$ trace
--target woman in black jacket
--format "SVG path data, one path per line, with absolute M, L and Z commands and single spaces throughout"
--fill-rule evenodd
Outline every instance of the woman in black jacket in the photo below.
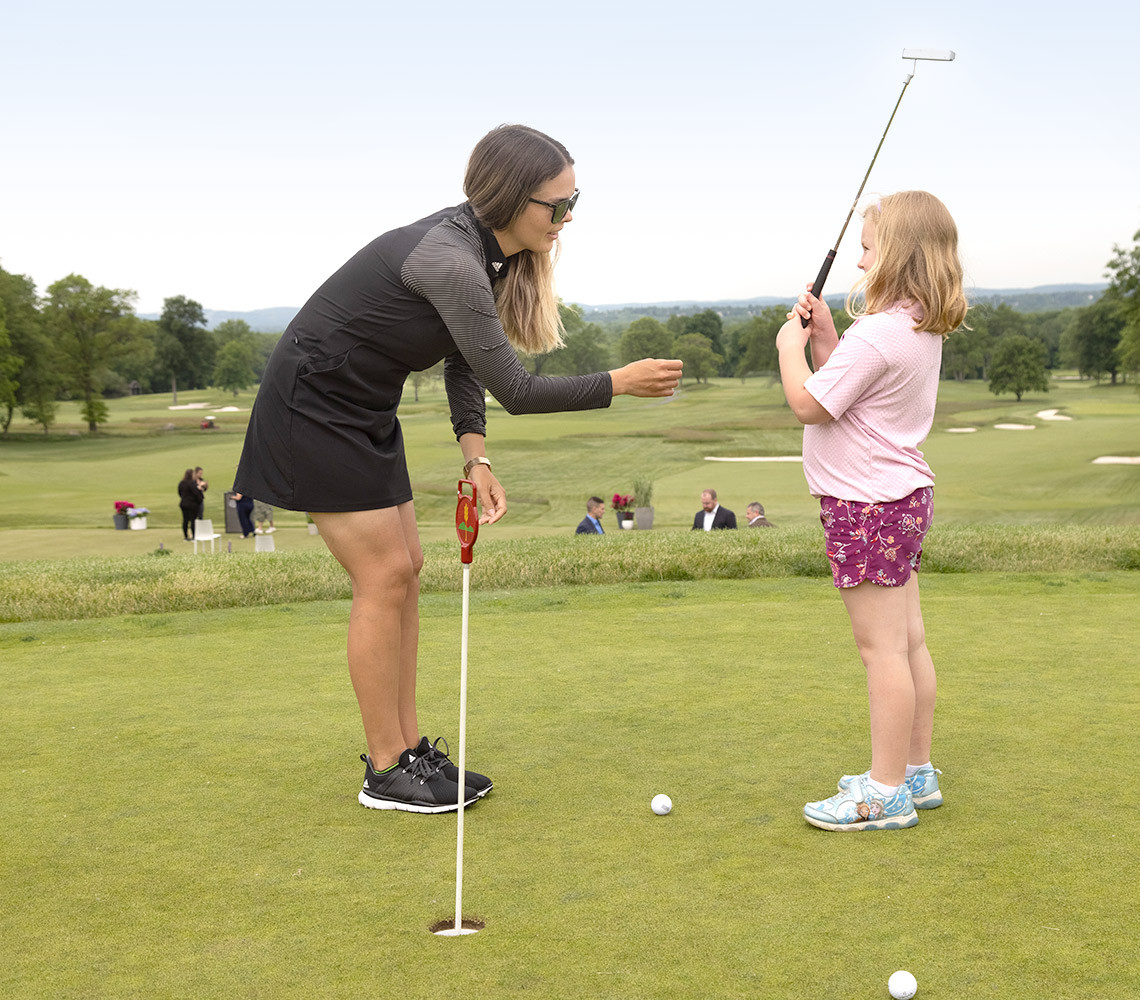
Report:
M 193 541 L 193 522 L 198 517 L 202 504 L 202 495 L 195 478 L 194 469 L 187 469 L 183 477 L 178 484 L 179 504 L 182 515 L 182 529 L 184 540 Z
M 647 359 L 613 371 L 566 377 L 532 376 L 520 362 L 515 349 L 537 354 L 561 346 L 561 326 L 552 281 L 551 252 L 578 199 L 572 158 L 561 144 L 532 128 L 510 124 L 493 130 L 476 145 L 463 184 L 468 201 L 376 238 L 324 283 L 299 311 L 270 357 L 251 416 L 234 488 L 277 507 L 308 512 L 353 583 L 347 657 L 369 751 L 360 803 L 371 808 L 439 812 L 457 808 L 459 772 L 418 730 L 415 695 L 421 551 L 397 410 L 406 376 L 443 361 L 452 425 L 462 452 L 463 474 L 475 482 L 482 505 L 481 524 L 492 524 L 506 513 L 506 496 L 485 454 L 485 391 L 513 414 L 606 407 L 615 395 L 670 396 L 680 380 L 681 362 Z M 464 780 L 468 800 L 489 790 L 490 779 L 468 772 Z

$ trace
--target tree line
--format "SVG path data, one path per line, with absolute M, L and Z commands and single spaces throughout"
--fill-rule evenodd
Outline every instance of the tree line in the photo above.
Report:
M 176 405 L 178 390 L 215 387 L 236 393 L 257 383 L 279 335 L 256 333 L 243 320 L 228 320 L 209 331 L 202 305 L 184 296 L 167 297 L 159 320 L 142 319 L 134 313 L 135 292 L 98 286 L 74 273 L 50 285 L 42 297 L 30 278 L 0 269 L 0 429 L 6 435 L 17 410 L 47 432 L 55 420 L 59 401 L 76 400 L 91 433 L 108 419 L 106 399 L 135 392 L 148 393 L 170 389 Z
M 253 331 L 244 320 L 230 319 L 209 330 L 202 305 L 184 296 L 168 297 L 158 320 L 142 319 L 134 313 L 135 292 L 96 286 L 76 273 L 58 280 L 40 296 L 30 278 L 0 269 L 0 431 L 7 435 L 16 411 L 48 432 L 61 400 L 78 400 L 83 419 L 92 433 L 107 419 L 107 397 L 170 390 L 176 404 L 178 389 L 216 388 L 236 393 L 257 384 L 279 334 Z M 1005 304 L 978 303 L 970 309 L 965 326 L 949 337 L 943 350 L 942 378 L 987 380 L 994 393 L 1044 391 L 1052 368 L 1074 368 L 1084 377 L 1111 381 L 1140 376 L 1140 230 L 1129 249 L 1115 245 L 1105 273 L 1111 281 L 1102 296 L 1087 306 L 1022 313 Z M 684 361 L 686 378 L 706 382 L 713 377 L 773 377 L 779 368 L 774 339 L 791 304 L 764 307 L 749 318 L 726 323 L 716 310 L 641 317 L 617 326 L 587 322 L 580 306 L 561 305 L 565 346 L 550 354 L 523 359 L 534 374 L 586 374 L 647 357 L 675 357 Z M 422 384 L 439 373 L 441 366 L 410 378 L 417 399 Z M 831 310 L 840 334 L 853 322 L 841 307 Z
M 1140 377 L 1140 231 L 1136 232 L 1132 248 L 1115 247 L 1105 269 L 1110 282 L 1101 297 L 1086 306 L 1022 312 L 1007 304 L 977 303 L 971 307 L 964 326 L 949 337 L 944 347 L 941 377 L 945 379 L 987 381 L 993 393 L 1013 392 L 1019 400 L 1026 391 L 1047 391 L 1050 370 L 1074 367 L 1083 377 L 1116 382 L 1129 376 Z M 584 374 L 647 357 L 676 357 L 685 363 L 685 377 L 706 382 L 712 377 L 775 376 L 779 369 L 774 337 L 785 320 L 791 303 L 767 306 L 746 319 L 725 323 L 715 309 L 660 318 L 645 315 L 625 325 L 606 327 L 586 321 L 580 307 L 563 307 L 566 346 L 562 350 L 527 362 L 532 371 L 550 374 Z M 842 307 L 831 310 L 840 335 L 853 321 Z

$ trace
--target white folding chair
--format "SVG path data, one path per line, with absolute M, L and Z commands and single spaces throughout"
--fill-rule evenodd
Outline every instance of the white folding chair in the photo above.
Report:
M 273 537 L 268 535 L 259 535 L 255 537 L 255 552 L 275 552 L 275 545 Z
M 211 519 L 196 519 L 194 522 L 194 535 L 193 539 L 194 553 L 197 554 L 199 544 L 204 544 L 208 541 L 210 545 L 210 550 L 213 554 L 215 550 L 215 540 L 221 538 L 222 535 L 215 533 L 213 527 Z

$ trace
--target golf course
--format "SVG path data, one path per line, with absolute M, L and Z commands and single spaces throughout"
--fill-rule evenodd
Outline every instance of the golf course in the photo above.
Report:
M 494 791 L 465 812 L 463 914 L 485 925 L 473 936 L 437 938 L 428 927 L 455 914 L 456 818 L 361 809 L 363 737 L 345 661 L 349 582 L 301 513 L 276 510 L 272 553 L 233 532 L 199 553 L 182 537 L 176 485 L 187 467 L 202 466 L 210 483 L 205 512 L 219 532 L 254 393 L 199 392 L 110 399 L 110 421 L 90 436 L 75 404 L 62 404 L 51 436 L 18 419 L 0 445 L 0 664 L 3 692 L 0 996 L 18 998 L 742 998 L 879 998 L 896 968 L 914 973 L 920 997 L 1134 998 L 1140 977 L 1134 861 L 1137 806 L 1125 778 L 1140 770 L 1135 722 L 1140 700 L 1140 397 L 1135 388 L 1067 377 L 1019 400 L 991 395 L 984 382 L 944 382 L 925 454 L 938 478 L 920 577 L 928 641 L 940 679 L 933 755 L 946 801 L 909 830 L 858 837 L 824 832 L 804 823 L 801 807 L 870 764 L 865 675 L 825 558 L 817 511 L 798 461 L 802 431 L 770 379 L 687 381 L 671 400 L 617 399 L 608 410 L 511 417 L 489 400 L 487 451 L 508 494 L 508 515 L 479 533 L 472 569 L 466 763 L 494 778 Z M 458 741 L 461 566 L 453 519 L 461 460 L 441 383 L 408 392 L 400 411 L 424 550 L 418 702 L 424 735 Z M 712 487 L 742 525 L 749 501 L 762 503 L 773 530 L 691 532 L 702 490 Z M 621 531 L 608 501 L 652 481 L 653 529 Z M 592 494 L 606 499 L 605 536 L 574 536 Z M 115 530 L 115 501 L 148 508 L 145 530 Z M 650 811 L 655 793 L 673 798 L 670 815 Z

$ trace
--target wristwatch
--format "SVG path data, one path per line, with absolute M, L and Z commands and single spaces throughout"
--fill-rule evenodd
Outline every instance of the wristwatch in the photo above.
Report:
M 476 456 L 467 462 L 463 469 L 464 478 L 469 477 L 472 470 L 476 465 L 486 465 L 489 472 L 491 469 L 491 463 L 489 459 L 483 456 Z

